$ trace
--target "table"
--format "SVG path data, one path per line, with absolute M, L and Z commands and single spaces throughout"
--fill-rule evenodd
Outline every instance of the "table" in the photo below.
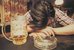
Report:
M 34 47 L 34 46 L 32 37 L 28 37 L 27 41 L 24 45 L 18 46 L 13 44 L 13 43 L 9 41 L 4 38 L 0 38 L 0 50 L 40 50 Z M 58 38 L 57 47 L 53 50 L 74 50 L 74 36 L 56 36 L 57 40 Z

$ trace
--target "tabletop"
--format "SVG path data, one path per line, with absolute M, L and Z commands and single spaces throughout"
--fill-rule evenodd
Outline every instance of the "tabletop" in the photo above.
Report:
M 32 37 L 28 37 L 27 42 L 23 45 L 17 46 L 19 45 L 14 45 L 13 43 L 9 41 L 4 38 L 0 38 L 0 50 L 40 50 L 36 48 L 35 49 Z M 57 47 L 54 49 L 52 50 L 74 50 L 74 36 L 56 36 L 57 40 L 58 40 L 57 43 Z

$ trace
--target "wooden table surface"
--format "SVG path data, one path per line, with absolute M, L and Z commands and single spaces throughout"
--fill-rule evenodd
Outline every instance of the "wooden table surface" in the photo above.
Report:
M 24 45 L 18 46 L 14 45 L 13 43 L 9 41 L 4 38 L 0 38 L 0 50 L 40 50 L 36 48 L 35 48 L 33 43 L 33 39 L 30 37 L 29 36 L 27 41 Z M 74 36 L 56 36 L 57 40 L 58 38 L 57 47 L 53 50 L 74 50 Z
M 27 42 L 23 45 L 19 46 L 14 45 L 13 43 L 7 40 L 3 37 L 1 38 L 0 39 L 0 50 L 40 50 L 34 47 L 34 46 L 32 37 L 28 37 L 28 38 Z M 53 50 L 74 50 L 74 36 L 56 36 L 57 40 L 58 38 L 57 47 Z M 7 26 L 6 28 L 6 32 L 10 32 L 10 26 Z M 1 33 L 1 26 L 0 28 L 0 35 Z

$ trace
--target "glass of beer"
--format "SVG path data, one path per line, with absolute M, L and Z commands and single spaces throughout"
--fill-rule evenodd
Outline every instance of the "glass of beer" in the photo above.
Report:
M 13 17 L 11 19 L 11 36 L 13 43 L 17 45 L 21 45 L 25 43 L 26 43 L 28 34 L 27 29 L 27 22 L 25 18 L 25 16 L 17 15 L 19 16 Z
M 2 25 L 3 23 L 2 28 L 2 33 L 7 40 L 11 41 L 16 45 L 21 45 L 25 43 L 26 43 L 28 34 L 27 29 L 27 17 L 26 19 L 27 11 L 27 0 L 16 0 L 18 1 L 12 0 L 2 0 Z M 7 38 L 5 34 L 7 32 L 3 31 L 5 30 L 6 23 L 8 25 L 10 25 L 10 31 L 11 29 L 10 34 L 9 38 L 8 36 Z

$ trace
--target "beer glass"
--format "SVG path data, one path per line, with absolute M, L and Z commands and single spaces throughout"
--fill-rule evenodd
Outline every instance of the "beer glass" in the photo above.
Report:
M 28 0 L 16 0 L 18 1 L 12 0 L 2 0 L 2 6 L 3 8 L 1 20 L 2 26 L 2 33 L 4 37 L 8 40 L 13 42 L 13 44 L 17 45 L 21 45 L 25 43 L 26 43 L 28 34 L 27 29 L 27 16 L 28 12 L 27 11 L 27 7 L 23 5 L 26 5 L 27 4 L 26 1 Z M 9 22 L 10 28 L 10 37 L 8 37 L 10 38 L 6 37 L 5 32 L 6 34 L 5 29 L 5 27 L 8 22 Z M 8 18 L 5 16 L 9 16 L 10 20 L 6 22 L 5 18 Z M 20 1 L 20 2 L 19 3 L 19 1 Z M 24 3 L 26 4 L 23 4 Z

